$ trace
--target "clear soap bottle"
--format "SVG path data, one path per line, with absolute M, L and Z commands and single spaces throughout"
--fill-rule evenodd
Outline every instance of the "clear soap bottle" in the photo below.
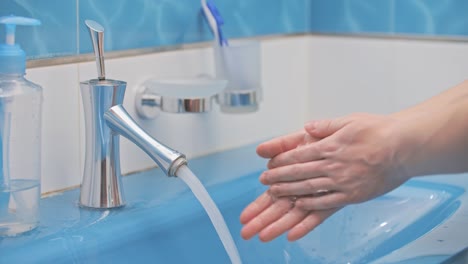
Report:
M 39 21 L 34 19 L 14 16 L 0 17 L 0 23 L 5 25 L 6 39 L 5 43 L 0 45 L 0 236 L 13 236 L 33 229 L 38 225 L 39 217 L 40 184 L 41 170 L 41 126 L 42 90 L 40 86 L 25 79 L 26 54 L 15 42 L 15 30 L 17 25 L 40 25 Z

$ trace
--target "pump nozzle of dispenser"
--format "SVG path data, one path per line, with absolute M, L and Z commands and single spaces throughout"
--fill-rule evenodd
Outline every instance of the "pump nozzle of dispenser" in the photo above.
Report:
M 41 23 L 40 21 L 36 19 L 23 17 L 16 16 L 10 15 L 12 16 L 8 16 L 0 17 L 0 23 L 6 25 L 6 39 L 5 43 L 8 45 L 14 45 L 15 43 L 15 35 L 16 25 L 20 25 L 33 26 L 40 25 Z
M 15 16 L 8 16 L 0 17 L 0 24 L 5 24 L 6 33 L 5 44 L 0 44 L 0 73 L 7 74 L 25 74 L 26 57 L 25 53 L 18 44 L 15 44 L 15 33 L 17 25 L 30 26 L 34 26 L 42 24 L 39 20 L 30 18 Z

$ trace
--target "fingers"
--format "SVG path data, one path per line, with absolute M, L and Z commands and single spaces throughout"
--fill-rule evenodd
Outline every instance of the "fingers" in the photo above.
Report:
M 240 219 L 241 224 L 245 224 L 255 217 L 271 205 L 273 202 L 271 195 L 266 191 L 261 195 L 254 201 L 245 208 L 241 214 Z
M 257 154 L 264 158 L 272 158 L 277 155 L 283 152 L 288 151 L 295 148 L 303 143 L 305 134 L 305 130 L 302 130 L 297 132 L 287 135 L 270 140 L 261 144 L 257 148 Z M 307 140 L 310 142 L 315 140 L 312 136 L 312 138 L 308 137 Z
M 272 240 L 286 232 L 299 223 L 308 215 L 308 212 L 294 208 L 293 208 L 279 219 L 262 230 L 259 234 L 259 239 L 264 242 L 267 242 Z
M 332 119 L 316 121 L 312 121 L 304 125 L 305 131 L 312 135 L 319 138 L 324 138 L 329 136 L 333 134 L 342 128 L 349 122 L 348 118 L 338 118 L 336 119 Z
M 268 164 L 268 168 L 276 168 L 282 166 L 298 163 L 301 163 L 325 158 L 326 153 L 321 153 L 321 148 L 326 152 L 328 152 L 338 147 L 329 142 L 320 140 L 329 136 L 341 129 L 357 117 L 349 116 L 347 117 L 327 120 L 313 121 L 306 124 L 305 123 L 304 130 L 309 134 L 303 135 L 302 131 L 266 142 L 258 146 L 257 153 L 262 157 L 271 159 Z
M 260 177 L 260 182 L 266 185 L 271 185 L 276 183 L 285 182 L 289 182 L 309 179 L 324 176 L 326 176 L 326 172 L 323 168 L 326 166 L 326 161 L 320 160 L 316 161 L 304 163 L 300 163 L 274 168 L 263 172 Z
M 273 200 L 266 191 L 255 201 L 245 209 L 241 216 L 241 222 L 246 225 L 241 229 L 241 236 L 245 239 L 249 239 L 258 234 L 261 241 L 267 242 L 272 240 L 289 230 L 288 236 L 288 240 L 293 241 L 302 237 L 322 223 L 327 218 L 340 209 L 327 207 L 334 204 L 325 202 L 326 206 L 316 206 L 308 207 L 308 203 L 303 203 L 303 201 L 309 201 L 307 197 L 302 197 L 295 201 L 295 207 L 291 208 L 291 200 L 286 197 Z M 315 203 L 320 204 L 320 198 Z M 332 196 L 334 193 L 323 196 Z M 310 210 L 307 208 L 315 208 Z
M 324 191 L 335 191 L 336 187 L 334 183 L 330 178 L 324 177 L 317 178 L 301 181 L 281 183 L 275 184 L 270 187 L 270 194 L 276 197 L 293 196 L 309 196 L 318 195 Z
M 316 143 L 314 144 L 310 144 L 281 153 L 271 159 L 268 163 L 268 168 L 270 169 L 277 168 L 283 166 L 300 163 L 304 163 L 308 162 L 323 159 L 319 149 L 321 143 Z
M 342 207 L 350 203 L 348 199 L 346 194 L 342 192 L 334 192 L 328 193 L 323 195 L 299 197 L 295 203 L 295 207 L 296 207 L 302 210 L 310 211 L 321 210 L 329 210 L 327 209 Z
M 245 239 L 249 239 L 258 233 L 263 229 L 280 218 L 285 214 L 291 209 L 291 201 L 287 198 L 282 198 L 275 200 L 275 202 L 268 207 L 255 217 L 245 224 L 241 231 L 241 236 Z
M 340 208 L 327 209 L 329 210 L 317 211 L 309 212 L 309 214 L 300 222 L 290 229 L 288 233 L 287 237 L 289 241 L 294 241 L 300 239 L 314 229 L 319 225 L 326 219 L 340 209 Z
M 296 148 L 302 145 L 315 142 L 322 138 L 328 137 L 343 127 L 350 122 L 350 118 L 347 117 L 343 118 L 332 119 L 328 120 L 314 121 L 305 124 L 305 131 L 301 130 L 297 132 L 267 141 L 261 144 L 257 148 L 257 154 L 264 158 L 272 158 L 284 152 L 287 152 Z M 303 135 L 306 131 L 310 135 Z

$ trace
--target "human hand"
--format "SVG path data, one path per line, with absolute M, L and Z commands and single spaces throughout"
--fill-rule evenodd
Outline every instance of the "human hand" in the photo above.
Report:
M 310 143 L 315 142 L 319 140 L 319 138 L 315 137 L 310 134 L 304 129 L 301 130 L 284 136 L 283 136 L 272 139 L 263 143 L 258 146 L 256 151 L 259 156 L 270 159 L 278 155 L 278 154 L 292 150 L 298 147 L 306 145 Z
M 282 152 L 272 158 L 268 164 L 269 169 L 260 176 L 260 180 L 263 184 L 270 185 L 270 194 L 277 197 L 284 197 L 291 196 L 298 197 L 295 206 L 300 209 L 306 211 L 326 210 L 345 206 L 349 204 L 363 202 L 381 195 L 394 189 L 406 181 L 409 177 L 402 167 L 397 157 L 401 146 L 401 140 L 399 139 L 398 122 L 389 116 L 364 114 L 354 114 L 343 118 L 313 122 L 305 126 L 306 131 L 315 138 L 325 138 L 300 147 Z
M 240 218 L 241 223 L 245 225 L 241 232 L 243 239 L 249 239 L 258 233 L 262 241 L 269 241 L 289 230 L 288 235 L 288 239 L 292 241 L 296 240 L 303 236 L 313 229 L 328 217 L 334 213 L 337 209 L 326 210 L 315 212 L 308 212 L 294 207 L 294 201 L 289 197 L 276 198 L 270 195 L 269 190 L 261 195 L 244 210 Z M 319 140 L 303 130 L 297 132 L 281 137 L 273 139 L 258 146 L 257 153 L 264 158 L 271 158 L 279 154 L 308 144 Z
M 339 209 L 337 208 L 325 210 L 313 211 L 305 211 L 294 206 L 294 201 L 289 197 L 276 198 L 266 191 L 247 207 L 242 213 L 240 219 L 241 223 L 245 225 L 241 231 L 241 236 L 245 239 L 249 239 L 258 234 L 260 240 L 264 242 L 270 241 L 288 231 L 287 238 L 290 241 L 294 241 L 302 237 L 308 233 Z
M 270 189 L 245 209 L 241 216 L 241 222 L 245 225 L 241 233 L 246 240 L 258 233 L 261 241 L 269 241 L 289 230 L 288 239 L 293 241 L 305 235 L 342 207 L 348 204 L 366 201 L 392 190 L 404 182 L 408 177 L 401 168 L 396 158 L 400 142 L 394 137 L 398 130 L 394 120 L 385 116 L 362 114 L 355 114 L 344 118 L 316 122 L 306 125 L 306 130 L 311 137 L 304 136 L 302 141 L 281 138 L 263 143 L 256 150 L 260 156 L 271 159 L 268 165 L 269 169 L 260 176 L 261 183 L 271 185 Z M 291 209 L 291 197 L 296 197 L 295 206 Z M 317 138 L 326 138 L 318 142 Z

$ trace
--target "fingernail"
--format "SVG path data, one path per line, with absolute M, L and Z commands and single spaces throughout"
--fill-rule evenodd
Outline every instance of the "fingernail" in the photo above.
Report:
M 262 173 L 259 178 L 259 180 L 262 184 L 267 185 L 268 183 L 267 179 L 265 175 L 265 173 Z
M 267 164 L 267 168 L 269 169 L 273 169 L 274 167 L 274 163 L 272 159 L 270 159 Z
M 304 128 L 308 131 L 312 131 L 316 128 L 317 122 L 318 121 L 313 121 L 306 123 L 304 126 Z

